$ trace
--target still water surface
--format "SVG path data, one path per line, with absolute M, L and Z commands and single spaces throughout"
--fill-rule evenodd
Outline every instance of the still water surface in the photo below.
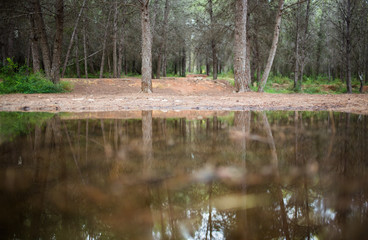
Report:
M 368 117 L 344 113 L 312 112 L 238 112 L 216 113 L 204 118 L 199 111 L 192 118 L 155 118 L 149 110 L 136 119 L 78 119 L 68 114 L 0 113 L 0 239 L 368 239 L 368 134 Z

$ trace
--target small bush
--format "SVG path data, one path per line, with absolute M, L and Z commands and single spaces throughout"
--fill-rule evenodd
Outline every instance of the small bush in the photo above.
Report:
M 287 77 L 283 76 L 275 75 L 276 76 L 272 76 L 269 80 L 274 83 L 281 84 L 289 84 L 291 81 L 292 80 Z
M 54 84 L 49 80 L 40 72 L 32 74 L 27 73 L 31 71 L 26 67 L 20 67 L 10 59 L 8 59 L 8 65 L 2 67 L 0 73 L 0 77 L 2 80 L 0 83 L 0 94 L 21 93 L 31 94 L 34 93 L 57 93 L 71 91 L 73 86 L 67 82 L 62 82 L 58 84 Z

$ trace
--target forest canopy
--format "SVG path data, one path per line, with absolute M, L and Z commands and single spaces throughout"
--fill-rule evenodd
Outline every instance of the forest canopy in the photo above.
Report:
M 235 87 L 237 91 L 248 91 L 256 87 L 262 92 L 269 76 L 286 77 L 292 81 L 294 90 L 299 90 L 304 83 L 311 80 L 330 82 L 338 81 L 344 84 L 346 92 L 351 93 L 355 83 L 362 90 L 363 83 L 368 81 L 368 2 L 364 0 L 233 0 L 49 0 L 20 0 L 16 1 L 2 0 L 0 4 L 0 65 L 5 66 L 9 59 L 20 66 L 25 64 L 35 72 L 43 72 L 48 79 L 57 84 L 61 77 L 76 77 L 80 78 L 99 77 L 109 77 L 116 78 L 133 75 L 142 75 L 142 92 L 152 92 L 151 79 L 170 75 L 185 76 L 188 72 L 210 75 L 215 80 L 219 77 L 231 76 L 235 78 Z

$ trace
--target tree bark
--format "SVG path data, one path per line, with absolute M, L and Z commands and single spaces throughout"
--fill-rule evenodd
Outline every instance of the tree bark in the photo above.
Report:
M 35 18 L 35 23 L 37 30 L 37 34 L 38 34 L 40 38 L 40 42 L 39 42 L 41 50 L 43 60 L 43 64 L 45 69 L 45 73 L 48 78 L 51 78 L 51 59 L 50 50 L 48 45 L 48 41 L 45 24 L 44 21 L 41 7 L 40 2 L 40 0 L 32 0 L 33 8 L 34 12 L 30 14 L 34 14 Z
M 281 25 L 282 13 L 284 4 L 284 0 L 279 0 L 278 13 L 277 11 L 273 40 L 269 55 L 265 69 L 265 70 L 262 77 L 258 92 L 263 92 L 269 76 L 273 62 L 276 53 L 279 37 Z
M 162 38 L 161 45 L 159 49 L 158 55 L 157 66 L 156 78 L 159 79 L 160 79 L 161 73 L 161 69 L 163 73 L 163 76 L 166 76 L 166 63 L 163 61 L 166 61 L 166 48 L 167 34 L 167 30 L 168 20 L 170 9 L 170 1 L 168 0 L 165 1 L 164 17 L 162 33 Z
M 296 14 L 295 12 L 296 18 L 296 28 L 295 45 L 294 58 L 295 62 L 294 71 L 294 90 L 297 90 L 298 88 L 299 70 L 299 24 L 300 6 L 300 1 L 298 0 L 297 9 Z
M 306 48 L 308 35 L 309 29 L 309 20 L 310 4 L 310 0 L 307 0 L 307 6 L 305 20 L 305 26 L 304 33 L 302 39 L 301 55 L 300 62 L 300 75 L 299 86 L 301 87 L 302 85 L 304 72 L 306 56 Z
M 2 58 L 2 65 L 5 66 L 6 64 L 6 55 L 5 46 L 3 45 L 1 46 Z
M 124 29 L 125 27 L 125 23 L 123 19 L 123 22 L 120 28 L 120 38 L 118 50 L 118 77 L 121 77 L 122 73 L 123 61 L 124 53 L 125 35 Z
M 77 27 L 78 29 L 79 22 L 84 10 L 86 4 L 86 0 L 84 0 L 82 4 L 82 6 L 77 17 L 72 34 L 67 51 L 66 55 L 62 72 L 62 75 L 60 76 L 64 77 L 64 76 L 66 69 L 68 63 L 69 57 L 72 47 L 76 33 Z
M 64 1 L 62 0 L 57 0 L 56 5 L 56 31 L 54 45 L 53 52 L 53 56 L 51 72 L 51 78 L 54 84 L 55 83 L 59 83 L 60 79 L 60 66 L 62 47 L 63 36 L 64 14 Z
M 40 71 L 40 58 L 39 53 L 38 40 L 37 29 L 36 29 L 34 16 L 32 13 L 30 16 L 30 26 L 31 24 L 30 31 L 31 48 L 32 56 L 32 60 L 33 72 L 35 73 Z
M 246 61 L 247 49 L 246 42 L 247 38 L 246 33 L 247 8 L 247 0 L 236 0 L 235 17 L 235 33 L 234 56 L 234 72 L 235 88 L 237 92 L 245 92 L 250 91 L 247 78 L 246 71 Z
M 75 61 L 76 65 L 77 77 L 80 78 L 81 78 L 81 75 L 79 61 L 79 42 L 78 35 L 76 35 L 75 38 Z
M 88 78 L 88 57 L 87 40 L 87 31 L 86 33 L 87 29 L 85 28 L 87 28 L 85 19 L 84 17 L 83 24 L 84 22 L 83 27 L 83 42 L 84 58 L 84 62 L 85 78 L 89 79 Z
M 107 21 L 105 26 L 105 30 L 103 42 L 103 47 L 101 60 L 100 69 L 100 73 L 99 78 L 103 78 L 104 67 L 105 63 L 105 58 L 106 46 L 108 30 L 110 18 L 111 11 L 110 10 L 108 16 Z
M 182 58 L 182 62 L 181 60 L 182 66 L 181 75 L 182 77 L 186 77 L 186 52 L 185 47 L 183 47 Z
M 118 57 L 117 42 L 118 22 L 117 24 L 118 18 L 118 7 L 117 0 L 115 0 L 114 7 L 115 8 L 114 11 L 113 30 L 113 36 L 112 34 L 113 42 L 113 78 L 117 78 L 118 76 Z
M 212 0 L 208 0 L 208 9 L 210 17 L 211 38 L 211 44 L 213 64 L 213 80 L 217 80 L 218 68 L 217 48 L 216 42 L 215 31 L 215 20 L 213 14 L 213 2 Z
M 141 6 L 141 14 L 142 36 L 142 72 L 141 91 L 145 93 L 152 93 L 152 78 L 151 80 L 152 74 L 152 39 L 150 26 L 149 9 L 149 0 L 143 0 Z
M 351 0 L 347 0 L 347 8 L 345 20 L 346 24 L 346 46 L 345 44 L 346 50 L 346 79 L 347 93 L 352 93 L 351 76 L 351 28 L 350 30 L 351 26 Z
M 251 86 L 251 71 L 250 56 L 251 52 L 250 41 L 247 40 L 246 47 L 247 45 L 247 48 L 246 53 L 247 51 L 246 58 L 246 64 L 245 69 L 247 84 L 249 86 Z

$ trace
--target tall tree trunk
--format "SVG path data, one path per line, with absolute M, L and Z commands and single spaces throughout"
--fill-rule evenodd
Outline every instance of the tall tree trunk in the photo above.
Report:
M 85 74 L 85 78 L 89 79 L 88 78 L 88 57 L 87 40 L 87 28 L 85 18 L 83 20 L 84 25 L 83 23 L 83 42 L 84 58 L 84 64 Z
M 142 34 L 142 75 L 141 88 L 142 92 L 147 93 L 152 93 L 152 78 L 151 80 L 152 74 L 152 39 L 150 26 L 149 9 L 149 0 L 142 0 L 141 16 Z
M 161 45 L 159 49 L 158 55 L 157 66 L 156 78 L 159 79 L 160 79 L 161 73 L 161 69 L 163 73 L 163 76 L 166 76 L 166 62 L 165 64 L 166 58 L 166 50 L 167 34 L 167 30 L 168 20 L 170 9 L 170 1 L 168 0 L 165 1 L 164 18 L 162 30 L 162 38 Z
M 282 13 L 284 4 L 284 0 L 279 0 L 278 11 L 276 17 L 274 33 L 273 40 L 269 55 L 265 69 L 261 81 L 258 91 L 259 92 L 263 92 L 269 76 L 273 62 L 276 53 L 279 37 L 281 26 Z
M 51 78 L 54 84 L 55 83 L 59 83 L 60 79 L 60 65 L 62 49 L 63 36 L 64 14 L 64 1 L 62 0 L 57 0 L 56 5 L 56 31 L 54 45 L 53 52 L 53 56 L 51 72 Z
M 254 36 L 254 45 L 255 55 L 256 73 L 256 80 L 257 84 L 259 84 L 261 72 L 261 64 L 260 51 L 260 47 L 258 38 L 259 34 L 259 17 L 257 16 L 255 16 L 254 31 L 255 31 Z
M 182 62 L 181 60 L 182 65 L 182 69 L 181 73 L 182 72 L 181 76 L 184 77 L 186 77 L 186 52 L 185 47 L 183 47 L 182 58 Z
M 192 71 L 192 55 L 191 48 L 189 45 L 188 63 L 188 72 L 191 73 Z
M 61 76 L 64 77 L 64 76 L 66 69 L 68 63 L 69 57 L 72 47 L 76 33 L 76 31 L 78 27 L 80 19 L 82 15 L 87 1 L 85 0 L 84 0 L 82 4 L 82 6 L 77 17 L 72 34 L 67 51 Z
M 251 69 L 250 58 L 251 52 L 250 41 L 248 41 L 250 39 L 248 39 L 246 45 L 247 46 L 246 55 L 246 64 L 245 69 L 247 84 L 249 86 L 251 86 Z
M 217 80 L 218 68 L 217 48 L 216 44 L 215 29 L 215 20 L 213 14 L 213 2 L 212 0 L 208 0 L 208 9 L 210 17 L 211 38 L 211 44 L 213 64 L 213 80 Z
M 14 49 L 14 31 L 12 30 L 10 30 L 10 33 L 8 35 L 8 44 L 7 48 L 8 52 L 8 56 L 9 58 L 13 58 L 15 56 Z
M 31 24 L 30 31 L 31 48 L 32 56 L 32 60 L 33 72 L 35 73 L 40 71 L 40 58 L 39 53 L 38 40 L 37 29 L 36 29 L 34 16 L 32 13 L 30 16 L 30 26 Z
M 100 68 L 100 73 L 99 78 L 103 78 L 104 68 L 105 63 L 106 47 L 107 37 L 109 25 L 111 11 L 110 9 L 107 20 L 105 27 L 105 32 L 104 34 L 102 54 Z
M 302 39 L 302 45 L 301 50 L 300 69 L 300 80 L 299 84 L 301 88 L 302 85 L 304 72 L 306 56 L 306 50 L 307 40 L 309 32 L 309 20 L 310 4 L 310 0 L 307 0 L 307 6 L 305 20 L 305 26 L 304 33 Z
M 347 8 L 345 20 L 346 24 L 346 46 L 345 44 L 346 50 L 346 79 L 347 93 L 352 93 L 351 76 L 351 28 L 350 30 L 351 26 L 351 0 L 347 0 Z
M 76 65 L 77 77 L 80 78 L 81 78 L 81 75 L 79 61 L 79 42 L 78 35 L 76 35 L 75 38 L 76 43 L 75 44 L 75 61 Z
M 113 29 L 113 33 L 112 37 L 113 41 L 113 78 L 117 78 L 118 76 L 118 62 L 117 43 L 118 39 L 117 41 L 118 23 L 118 7 L 117 0 L 115 0 L 114 7 L 114 12 Z
M 297 12 L 295 13 L 296 19 L 296 30 L 295 43 L 294 60 L 295 60 L 294 65 L 295 63 L 294 70 L 294 90 L 297 90 L 298 88 L 299 70 L 299 26 L 300 8 L 300 1 L 298 0 L 297 8 Z
M 40 0 L 32 0 L 33 8 L 34 12 L 30 14 L 34 14 L 35 18 L 35 23 L 37 30 L 37 34 L 38 34 L 40 38 L 40 42 L 39 42 L 41 50 L 43 60 L 43 64 L 45 69 L 45 73 L 48 78 L 51 78 L 51 57 L 46 30 L 41 7 L 40 2 Z
M 3 45 L 1 46 L 2 58 L 2 65 L 5 66 L 6 64 L 6 54 L 5 45 Z
M 197 73 L 201 74 L 202 73 L 201 70 L 201 61 L 200 56 L 197 56 Z
M 248 81 L 246 73 L 246 62 L 247 48 L 246 44 L 247 38 L 246 30 L 247 10 L 247 0 L 236 0 L 235 15 L 235 33 L 234 56 L 234 72 L 235 88 L 237 92 L 246 92 L 251 90 L 248 85 Z
M 123 61 L 124 53 L 125 36 L 125 32 L 124 30 L 125 26 L 125 22 L 124 19 L 120 28 L 120 38 L 118 52 L 118 77 L 120 78 L 122 74 Z

